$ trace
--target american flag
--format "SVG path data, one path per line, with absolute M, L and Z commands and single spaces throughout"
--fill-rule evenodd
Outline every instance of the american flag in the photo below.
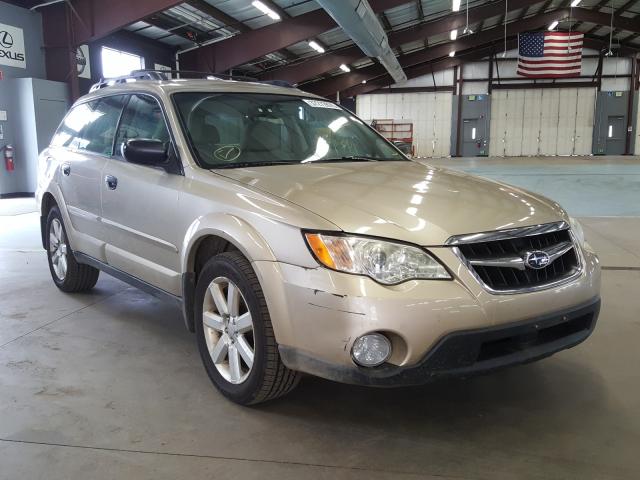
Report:
M 554 78 L 579 76 L 581 72 L 581 60 L 584 34 L 577 32 L 532 32 L 519 34 L 519 49 L 517 75 L 535 78 Z

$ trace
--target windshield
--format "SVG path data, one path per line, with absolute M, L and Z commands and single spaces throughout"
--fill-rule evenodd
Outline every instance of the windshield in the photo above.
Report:
M 201 168 L 221 168 L 288 163 L 305 163 L 322 161 L 407 160 L 404 156 L 360 120 L 334 103 L 326 101 L 285 95 L 212 93 L 179 93 L 174 95 L 174 101 Z

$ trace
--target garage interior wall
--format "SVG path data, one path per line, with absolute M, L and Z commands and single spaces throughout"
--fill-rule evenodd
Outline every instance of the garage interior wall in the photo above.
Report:
M 592 155 L 594 116 L 596 105 L 596 87 L 570 87 L 571 83 L 589 81 L 596 76 L 598 66 L 597 51 L 585 49 L 582 64 L 582 76 L 590 78 L 562 79 L 554 81 L 568 86 L 561 88 L 508 89 L 510 85 L 521 85 L 522 81 L 507 80 L 517 78 L 517 50 L 508 51 L 505 58 L 498 57 L 494 60 L 493 85 L 501 85 L 491 93 L 491 119 L 489 131 L 489 156 L 519 156 Z M 367 121 L 384 119 L 401 120 L 414 123 L 414 142 L 417 157 L 447 156 L 451 142 L 450 135 L 453 103 L 450 92 L 392 93 L 394 89 L 422 87 L 451 89 L 454 84 L 454 71 L 451 69 L 412 79 L 401 85 L 394 85 L 383 93 L 361 95 L 357 97 L 357 114 Z M 602 74 L 612 78 L 602 78 L 601 91 L 630 91 L 631 59 L 623 57 L 604 58 Z M 489 61 L 465 63 L 462 72 L 462 95 L 483 95 L 488 93 Z M 635 134 L 635 153 L 640 152 L 640 135 Z M 552 79 L 535 80 L 537 84 L 553 83 Z M 634 114 L 640 116 L 636 102 Z
M 490 156 L 522 156 L 587 155 L 591 154 L 596 88 L 564 88 L 558 89 L 497 90 L 493 92 L 491 105 Z
M 369 123 L 373 120 L 393 120 L 400 123 L 405 122 L 413 124 L 413 135 L 415 151 L 415 155 L 419 157 L 439 157 L 448 156 L 450 151 L 450 144 L 452 97 L 451 92 L 422 92 L 415 93 L 368 94 L 357 96 L 356 112 L 358 116 Z

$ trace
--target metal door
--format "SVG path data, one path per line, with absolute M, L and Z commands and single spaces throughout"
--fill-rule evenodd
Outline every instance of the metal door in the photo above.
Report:
M 606 154 L 613 155 L 623 155 L 625 151 L 626 127 L 625 116 L 613 115 L 608 116 L 606 127 Z
M 479 118 L 467 118 L 462 121 L 463 125 L 462 132 L 463 133 L 461 151 L 462 156 L 475 156 L 482 155 L 483 153 L 485 141 L 484 122 Z

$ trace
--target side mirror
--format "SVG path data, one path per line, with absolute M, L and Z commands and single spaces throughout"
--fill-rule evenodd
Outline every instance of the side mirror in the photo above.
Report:
M 158 166 L 163 168 L 167 168 L 168 153 L 166 144 L 160 140 L 150 139 L 130 139 L 122 144 L 122 156 L 130 163 L 153 166 Z

